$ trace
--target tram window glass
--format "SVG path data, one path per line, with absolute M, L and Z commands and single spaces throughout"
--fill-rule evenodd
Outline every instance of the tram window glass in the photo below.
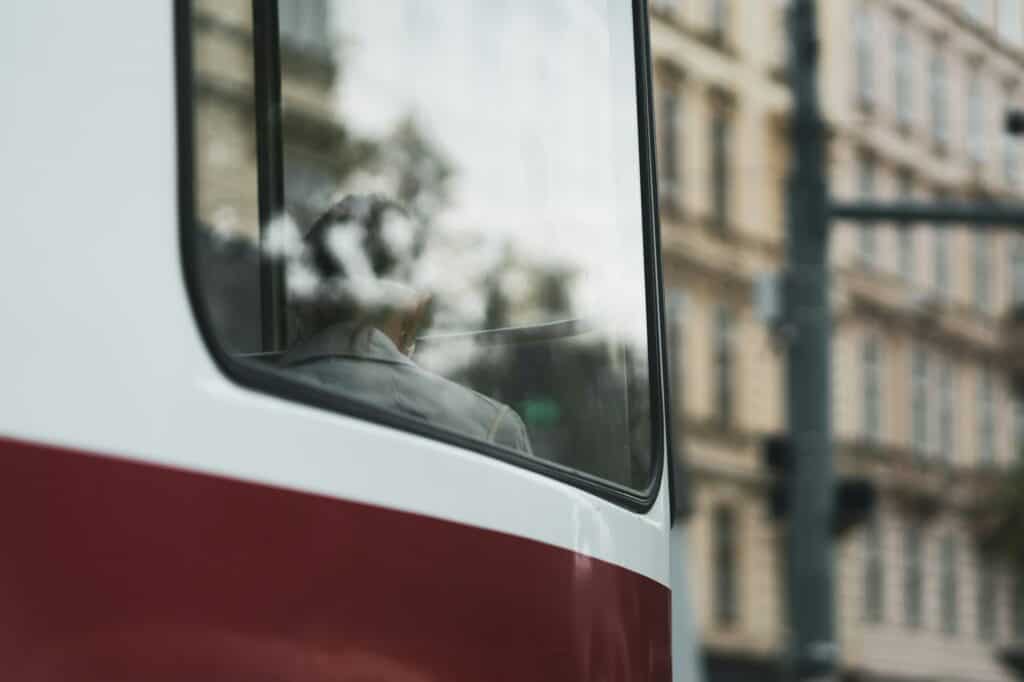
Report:
M 651 485 L 653 415 L 648 344 L 648 306 L 632 5 L 628 0 L 524 0 L 517 2 L 370 0 L 291 3 L 283 16 L 270 2 L 232 3 L 198 0 L 193 5 L 194 112 L 197 278 L 212 337 L 230 363 L 253 367 L 311 390 L 387 415 L 394 424 L 424 425 L 503 448 L 505 452 L 639 492 Z M 276 14 L 280 32 L 267 36 L 268 17 Z M 267 48 L 278 58 L 279 70 L 268 70 Z M 295 27 L 305 27 L 308 40 L 292 39 Z M 273 96 L 279 78 L 280 105 Z

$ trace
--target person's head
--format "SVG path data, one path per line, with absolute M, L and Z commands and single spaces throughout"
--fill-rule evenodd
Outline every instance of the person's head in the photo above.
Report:
M 399 203 L 378 195 L 350 195 L 333 205 L 316 220 L 304 237 L 305 260 L 319 282 L 310 298 L 293 302 L 305 335 L 314 334 L 329 326 L 342 322 L 375 327 L 387 334 L 403 352 L 409 352 L 416 333 L 425 318 L 429 297 L 414 286 L 414 268 L 423 246 L 422 231 Z

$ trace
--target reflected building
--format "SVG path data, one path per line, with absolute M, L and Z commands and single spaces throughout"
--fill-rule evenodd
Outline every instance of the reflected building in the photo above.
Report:
M 1020 395 L 1024 244 L 1008 230 L 976 231 L 969 227 L 862 225 L 833 224 L 833 403 L 837 469 L 875 479 L 881 494 L 877 518 L 843 538 L 836 551 L 837 623 L 843 672 L 854 680 L 1012 679 L 999 657 L 1024 635 L 1024 581 L 986 550 L 985 528 L 975 520 L 1000 471 L 1019 456 L 1024 415 Z M 779 674 L 785 622 L 780 571 L 781 529 L 769 518 L 759 444 L 785 426 L 780 352 L 752 312 L 751 291 L 756 274 L 781 266 L 790 99 L 785 78 L 784 2 L 651 0 L 652 48 L 655 66 L 662 228 L 677 383 L 685 403 L 677 415 L 697 482 L 695 514 L 692 519 L 694 587 L 711 679 L 765 679 Z M 1003 133 L 1003 112 L 1023 104 L 1024 24 L 1020 0 L 832 0 L 818 3 L 822 45 L 821 96 L 828 127 L 830 184 L 840 197 L 1007 199 L 1021 196 L 1020 144 Z
M 252 3 L 246 0 L 197 0 L 193 5 L 195 78 L 194 91 L 196 146 L 196 211 L 208 229 L 201 232 L 205 242 L 199 252 L 201 267 L 211 289 L 224 294 L 210 300 L 210 315 L 231 348 L 248 353 L 261 350 L 258 302 L 250 293 L 258 287 L 259 260 L 256 247 L 259 229 L 257 159 L 257 144 L 254 120 L 254 80 L 252 30 Z M 286 132 L 284 152 L 287 180 L 285 189 L 288 208 L 303 222 L 312 220 L 317 202 L 329 198 L 336 179 L 347 170 L 337 159 L 347 159 L 358 153 L 345 132 L 333 119 L 333 99 L 338 69 L 326 19 L 327 0 L 311 0 L 307 2 L 282 3 L 280 16 L 282 80 L 282 126 Z

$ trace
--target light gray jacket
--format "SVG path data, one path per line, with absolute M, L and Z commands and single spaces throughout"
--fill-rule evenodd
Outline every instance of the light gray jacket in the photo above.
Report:
M 280 360 L 279 365 L 295 374 L 349 397 L 397 414 L 418 419 L 435 426 L 527 453 L 532 452 L 524 422 L 511 408 L 472 390 L 421 368 L 399 351 L 388 336 L 373 327 L 355 328 L 351 325 L 340 324 L 329 328 L 293 346 Z

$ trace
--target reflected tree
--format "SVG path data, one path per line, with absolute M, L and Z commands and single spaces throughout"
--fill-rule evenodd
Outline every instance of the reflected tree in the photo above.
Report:
M 643 487 L 648 478 L 651 422 L 647 360 L 630 345 L 614 339 L 609 330 L 588 328 L 588 320 L 572 319 L 571 295 L 572 273 L 553 266 L 520 261 L 513 264 L 510 248 L 503 265 L 486 283 L 487 329 L 507 329 L 512 340 L 504 342 L 500 335 L 486 346 L 478 346 L 470 363 L 459 370 L 453 378 L 490 397 L 514 407 L 526 423 L 536 456 L 582 471 L 632 487 Z M 521 288 L 516 297 L 503 286 L 501 274 L 513 270 L 524 274 L 528 286 Z M 555 324 L 541 324 L 524 334 L 516 334 L 516 320 L 561 320 Z

